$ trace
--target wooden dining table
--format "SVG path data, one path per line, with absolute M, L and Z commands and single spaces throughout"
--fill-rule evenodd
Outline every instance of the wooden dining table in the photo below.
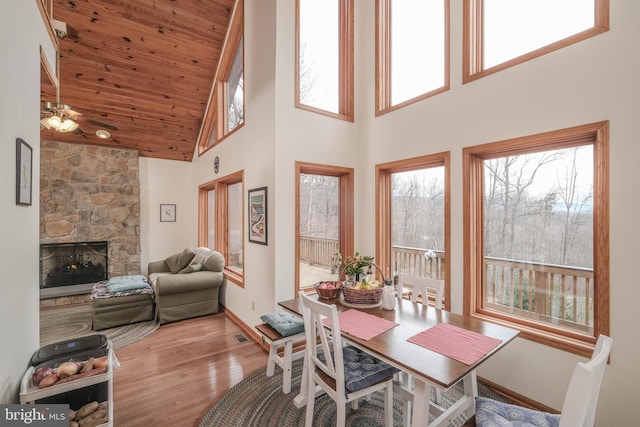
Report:
M 336 305 L 338 313 L 354 309 L 397 323 L 395 327 L 367 340 L 356 337 L 343 331 L 341 335 L 348 343 L 372 354 L 380 359 L 413 376 L 415 381 L 412 415 L 412 426 L 445 426 L 464 412 L 468 419 L 475 414 L 475 399 L 477 395 L 476 368 L 518 336 L 520 331 L 477 319 L 398 298 L 394 310 L 384 310 L 380 307 L 362 308 L 358 305 L 346 303 L 340 298 L 320 300 L 323 302 Z M 453 358 L 408 341 L 412 337 L 440 324 L 446 324 L 496 339 L 500 341 L 494 348 L 470 364 L 463 363 Z M 430 401 L 430 385 L 446 390 L 461 381 L 463 388 L 463 396 L 447 408 Z M 297 315 L 302 316 L 298 298 L 279 302 L 279 306 Z M 300 393 L 293 401 L 297 407 L 305 406 L 308 390 L 304 373 Z M 429 413 L 435 418 L 429 425 Z

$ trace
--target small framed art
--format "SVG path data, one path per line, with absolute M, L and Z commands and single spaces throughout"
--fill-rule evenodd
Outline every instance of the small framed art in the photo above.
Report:
M 267 245 L 267 187 L 263 187 L 259 188 L 248 190 L 249 228 L 249 241 L 252 242 Z
M 160 221 L 163 222 L 175 222 L 176 220 L 176 205 L 174 204 L 161 204 L 160 207 Z
M 32 205 L 32 147 L 20 138 L 16 138 L 16 204 L 21 205 Z

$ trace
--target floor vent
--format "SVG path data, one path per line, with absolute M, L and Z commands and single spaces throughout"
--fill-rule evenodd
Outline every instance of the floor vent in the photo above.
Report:
M 233 338 L 239 343 L 244 343 L 248 341 L 248 340 L 243 334 L 239 333 L 240 334 L 233 335 Z

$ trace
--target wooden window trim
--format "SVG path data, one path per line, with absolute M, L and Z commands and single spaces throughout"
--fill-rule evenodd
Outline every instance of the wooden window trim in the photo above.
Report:
M 229 175 L 210 181 L 199 186 L 198 201 L 198 246 L 209 247 L 208 234 L 208 220 L 209 216 L 208 207 L 208 191 L 215 190 L 216 221 L 215 228 L 215 249 L 225 257 L 225 266 L 223 272 L 226 278 L 240 287 L 244 289 L 244 275 L 242 271 L 228 267 L 227 262 L 229 258 L 228 247 L 228 220 L 227 216 L 228 202 L 228 194 L 227 189 L 229 185 L 240 183 L 242 184 L 242 194 L 244 194 L 244 171 L 242 170 Z M 243 196 L 242 209 L 242 234 L 241 238 L 244 246 L 245 203 Z M 244 255 L 245 251 L 243 250 L 243 259 L 242 263 L 244 267 Z
M 350 168 L 335 166 L 302 162 L 295 161 L 295 195 L 296 199 L 295 210 L 295 291 L 294 295 L 297 295 L 300 289 L 300 268 L 299 264 L 300 254 L 300 178 L 301 174 L 311 174 L 331 176 L 340 178 L 340 207 L 339 230 L 339 249 L 341 254 L 354 254 L 354 248 L 354 169 Z
M 464 0 L 463 11 L 463 84 L 468 83 L 552 52 L 600 34 L 609 30 L 609 0 L 595 0 L 594 15 L 594 27 L 542 47 L 492 67 L 484 69 L 483 58 L 483 49 L 484 45 L 483 36 L 483 14 L 484 0 Z
M 444 28 L 445 35 L 444 40 L 445 45 L 444 76 L 445 80 L 443 86 L 432 90 L 392 106 L 391 101 L 391 26 L 390 22 L 391 0 L 376 0 L 375 29 L 375 79 L 376 83 L 375 100 L 375 117 L 379 116 L 408 106 L 450 90 L 450 0 L 445 0 L 444 15 Z
M 339 0 L 340 13 L 339 20 L 340 41 L 339 52 L 339 113 L 332 112 L 301 103 L 300 96 L 300 0 L 296 0 L 296 19 L 295 26 L 296 30 L 295 45 L 295 107 L 301 109 L 342 120 L 354 122 L 354 0 Z
M 445 304 L 444 309 L 451 310 L 451 284 L 450 280 L 451 234 L 450 165 L 450 152 L 443 152 L 434 154 L 376 165 L 375 172 L 376 192 L 376 215 L 375 219 L 376 235 L 376 253 L 375 258 L 382 271 L 393 271 L 391 264 L 391 202 L 392 198 L 391 189 L 391 175 L 396 173 L 435 167 L 444 167 L 444 227 L 445 241 L 444 250 L 447 258 L 443 268 L 445 279 L 445 290 L 444 294 Z
M 244 0 L 237 0 L 231 17 L 220 58 L 203 118 L 203 122 L 197 139 L 198 157 L 217 145 L 244 126 L 244 121 L 227 133 L 225 124 L 226 116 L 225 100 L 226 92 L 225 85 L 240 41 L 244 35 Z M 214 140 L 212 144 L 208 145 L 213 136 Z M 243 71 L 244 69 L 244 48 L 243 50 Z M 245 96 L 243 91 L 243 109 Z
M 464 314 L 521 330 L 521 337 L 526 339 L 587 357 L 592 354 L 598 334 L 609 335 L 610 326 L 609 313 L 609 186 L 609 123 L 605 121 L 591 124 L 481 145 L 463 149 L 463 174 L 464 256 Z M 592 143 L 594 150 L 594 300 L 594 320 L 593 337 L 546 325 L 542 325 L 490 311 L 482 308 L 483 251 L 483 163 L 485 159 L 537 151 L 559 149 Z

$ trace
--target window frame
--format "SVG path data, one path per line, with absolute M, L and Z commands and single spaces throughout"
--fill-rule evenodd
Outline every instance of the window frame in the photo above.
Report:
M 521 330 L 520 337 L 587 357 L 591 355 L 599 334 L 609 335 L 609 139 L 609 125 L 607 121 L 584 125 L 470 147 L 463 148 L 463 185 L 464 245 L 464 314 Z M 593 336 L 554 327 L 549 324 L 542 325 L 528 320 L 484 309 L 483 305 L 484 225 L 484 193 L 483 189 L 484 169 L 484 160 L 504 156 L 565 148 L 593 144 L 594 158 L 594 212 L 594 252 L 593 257 L 594 279 L 594 319 Z
M 391 211 L 392 191 L 391 184 L 392 174 L 435 167 L 444 167 L 444 250 L 446 255 L 443 270 L 445 276 L 444 309 L 451 310 L 451 214 L 450 175 L 450 151 L 380 164 L 375 166 L 375 190 L 376 196 L 375 200 L 376 212 L 375 220 L 376 234 L 376 253 L 375 258 L 382 271 L 393 271 L 391 263 L 391 252 L 392 216 Z
M 295 107 L 301 109 L 347 121 L 354 122 L 354 0 L 339 0 L 340 17 L 339 28 L 339 90 L 338 100 L 340 112 L 336 113 L 308 105 L 300 102 L 300 71 L 301 73 L 300 60 L 300 0 L 296 0 L 295 43 Z
M 444 0 L 444 38 L 444 51 L 445 55 L 444 62 L 444 85 L 440 87 L 394 105 L 391 104 L 391 64 L 392 60 L 391 49 L 391 4 L 393 0 L 376 0 L 375 31 L 375 83 L 375 117 L 379 116 L 402 108 L 444 92 L 450 90 L 450 0 Z
M 483 51 L 484 47 L 483 38 L 483 12 L 484 0 L 464 0 L 463 11 L 463 84 L 465 84 L 514 66 L 547 54 L 597 35 L 609 30 L 609 0 L 594 0 L 594 26 L 588 29 L 506 61 L 489 68 L 484 69 L 483 60 L 484 56 Z
M 232 14 L 213 82 L 212 87 L 203 118 L 203 122 L 200 131 L 197 142 L 199 156 L 205 153 L 239 130 L 244 127 L 246 114 L 245 90 L 243 90 L 243 121 L 232 130 L 227 131 L 227 112 L 228 98 L 227 84 L 236 54 L 241 42 L 244 45 L 244 0 L 237 0 Z M 242 68 L 244 77 L 244 55 L 245 49 L 242 45 Z
M 339 235 L 339 251 L 343 254 L 354 254 L 354 176 L 355 172 L 353 168 L 334 166 L 296 161 L 295 166 L 295 268 L 295 296 L 301 290 L 300 285 L 300 176 L 303 174 L 310 174 L 332 176 L 340 178 L 340 215 L 339 222 L 340 226 Z M 312 291 L 311 287 L 303 289 Z
M 228 266 L 229 253 L 228 242 L 228 218 L 227 214 L 228 208 L 228 187 L 233 184 L 242 183 L 242 193 L 244 196 L 244 171 L 242 170 L 200 185 L 198 197 L 198 246 L 211 247 L 208 236 L 208 220 L 209 216 L 208 207 L 208 196 L 210 190 L 215 190 L 215 237 L 214 248 L 223 255 L 225 262 L 223 273 L 226 278 L 240 287 L 244 289 L 244 268 L 242 271 Z M 242 233 L 241 240 L 243 245 L 242 258 L 243 256 L 242 264 L 244 267 L 245 226 L 245 198 L 242 196 Z

